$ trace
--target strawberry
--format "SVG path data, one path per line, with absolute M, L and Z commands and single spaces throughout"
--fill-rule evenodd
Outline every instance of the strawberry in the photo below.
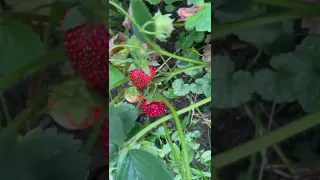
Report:
M 142 95 L 140 93 L 137 89 L 136 87 L 132 86 L 130 87 L 129 87 L 125 90 L 124 95 L 125 99 L 129 102 L 131 103 L 135 103 L 141 100 L 142 99 Z
M 104 152 L 107 153 L 109 153 L 109 122 L 106 120 L 105 119 L 101 127 L 100 132 L 100 143 L 102 147 Z
M 151 117 L 156 117 L 161 115 L 165 111 L 166 107 L 165 103 L 161 102 L 153 101 L 149 104 L 147 104 L 147 100 L 145 99 L 143 99 L 141 103 L 141 108 L 143 112 L 147 115 Z
M 155 74 L 156 68 L 155 66 L 148 66 L 149 72 L 151 74 L 147 75 L 142 69 L 138 68 L 134 69 L 130 71 L 129 76 L 132 83 L 138 90 L 142 89 L 148 85 L 149 83 L 153 78 Z
M 80 124 L 75 121 L 71 114 L 72 113 L 65 113 L 65 114 L 54 112 L 50 112 L 51 115 L 56 123 L 63 127 L 67 129 L 74 130 L 79 130 L 88 128 L 91 124 L 89 117 L 85 117 Z M 95 122 L 97 122 L 100 118 L 102 115 L 102 108 L 100 107 L 92 107 L 91 110 L 94 123 Z M 55 100 L 53 99 L 49 99 L 48 104 L 49 111 L 50 110 L 52 110 L 56 104 Z
M 85 23 L 69 29 L 64 33 L 63 38 L 65 50 L 73 65 L 80 73 L 85 81 L 89 84 L 93 86 L 98 86 L 102 85 L 106 83 L 108 79 L 108 58 L 109 54 L 108 49 L 109 35 L 106 29 L 103 24 L 95 24 Z M 66 11 L 63 16 L 62 20 L 68 12 Z
M 127 101 L 131 103 L 135 103 L 141 100 L 142 99 L 142 95 L 134 96 L 135 97 L 129 96 L 125 93 L 124 92 L 124 96 Z

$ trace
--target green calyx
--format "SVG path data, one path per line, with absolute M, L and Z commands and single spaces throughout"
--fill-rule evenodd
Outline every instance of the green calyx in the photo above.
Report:
M 152 102 L 163 102 L 161 98 L 161 96 L 159 92 L 153 92 L 149 93 L 147 96 L 146 95 L 144 99 L 146 99 L 146 104 L 150 104 Z
M 160 41 L 164 42 L 168 41 L 165 39 L 168 37 L 170 37 L 172 31 L 174 30 L 173 25 L 173 19 L 170 18 L 171 14 L 168 14 L 162 15 L 160 11 L 158 9 L 158 11 L 154 16 L 153 18 L 155 23 L 156 29 L 156 36 Z

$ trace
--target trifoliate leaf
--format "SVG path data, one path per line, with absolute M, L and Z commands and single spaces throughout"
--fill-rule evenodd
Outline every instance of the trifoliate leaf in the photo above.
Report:
M 255 84 L 257 92 L 266 100 L 271 100 L 277 103 L 286 102 L 291 102 L 295 100 L 293 88 L 295 87 L 293 85 L 295 71 L 299 70 L 293 66 L 301 64 L 301 68 L 303 66 L 297 57 L 294 54 L 290 53 L 288 54 L 282 54 L 278 56 L 272 57 L 270 64 L 276 71 L 267 70 L 267 69 L 259 71 L 255 75 Z M 268 86 L 260 87 L 264 84 L 268 84 Z
M 200 62 L 200 58 L 199 51 L 198 53 L 195 49 L 191 48 L 193 49 L 188 49 L 186 53 L 183 56 L 183 57 L 195 60 L 199 60 Z M 192 63 L 178 60 L 177 62 L 176 60 L 176 64 L 178 68 L 185 68 L 194 66 L 194 64 Z M 194 77 L 199 74 L 202 73 L 203 68 L 199 68 L 199 69 L 188 70 L 184 72 L 186 74 L 192 77 Z
M 220 108 L 237 107 L 243 103 L 248 102 L 251 98 L 254 89 L 252 85 L 252 77 L 250 73 L 245 71 L 241 71 L 233 72 L 233 64 L 231 60 L 225 57 L 219 56 L 215 56 L 212 61 L 213 61 L 213 72 L 215 72 L 212 82 L 213 92 L 212 97 L 214 100 L 212 103 L 214 107 Z
M 175 95 L 179 96 L 183 96 L 187 95 L 190 91 L 190 85 L 188 84 L 184 84 L 183 80 L 181 79 L 177 79 L 172 83 L 172 87 Z
M 203 94 L 203 93 L 202 89 L 201 84 L 193 83 L 191 85 L 190 83 L 190 88 L 192 93 L 197 94 Z
M 262 96 L 262 98 L 268 101 L 273 101 L 276 103 L 290 102 L 294 101 L 295 98 L 293 97 L 292 88 L 292 80 L 290 76 L 288 77 L 285 76 L 280 73 L 267 69 L 263 69 L 257 72 L 256 71 L 254 78 L 254 82 L 255 88 L 258 94 Z
M 155 23 L 156 31 L 155 31 L 157 39 L 158 39 L 163 42 L 164 42 L 168 41 L 165 39 L 168 37 L 170 37 L 172 31 L 174 30 L 173 25 L 173 19 L 170 18 L 171 14 L 168 14 L 162 15 L 160 11 L 158 10 L 156 14 L 154 15 L 153 19 Z
M 197 12 L 191 16 L 187 18 L 185 24 L 185 28 L 188 30 L 195 28 L 196 31 L 204 31 L 211 32 L 211 4 L 207 3 L 205 3 L 201 9 Z
M 195 83 L 196 83 L 198 88 L 200 88 L 203 93 L 206 97 L 211 97 L 211 73 L 207 73 L 203 78 L 196 79 Z M 194 90 L 192 89 L 191 89 L 192 91 Z

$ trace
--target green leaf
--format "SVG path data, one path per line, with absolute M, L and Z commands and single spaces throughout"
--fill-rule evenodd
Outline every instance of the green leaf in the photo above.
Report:
M 205 3 L 203 7 L 197 12 L 191 16 L 187 18 L 185 24 L 185 28 L 188 30 L 195 28 L 196 31 L 204 31 L 211 32 L 211 4 Z
M 165 6 L 165 11 L 169 12 L 173 12 L 174 11 L 176 7 L 170 4 Z
M 197 94 L 203 94 L 203 93 L 202 89 L 201 84 L 192 83 L 191 85 L 190 83 L 190 88 L 192 93 Z
M 1 58 L 0 63 L 0 74 L 3 76 L 7 75 L 15 71 L 21 67 L 32 62 L 36 60 L 45 53 L 45 48 L 41 41 L 39 36 L 32 29 L 32 28 L 26 25 L 19 21 L 13 21 L 5 20 L 0 23 L 0 54 Z
M 293 82 L 294 82 L 295 75 L 294 71 L 301 71 L 293 66 L 297 66 L 304 67 L 299 60 L 294 54 L 290 53 L 288 54 L 280 54 L 282 55 L 272 57 L 271 62 L 271 66 L 277 71 L 273 71 L 268 69 L 263 69 L 255 73 L 254 82 L 255 88 L 257 93 L 261 95 L 264 100 L 273 101 L 277 103 L 287 102 L 291 102 L 295 100 L 294 93 L 294 86 Z M 268 83 L 268 86 L 260 87 Z
M 187 0 L 187 5 L 191 5 L 202 4 L 204 3 L 204 0 Z
M 116 145 L 122 146 L 126 137 L 125 134 L 124 129 L 124 125 L 119 116 L 119 113 L 113 104 L 109 104 L 109 138 L 110 142 Z
M 187 52 L 183 54 L 183 57 L 191 59 L 200 61 L 200 57 L 199 52 L 198 52 L 194 49 L 192 48 L 185 51 Z M 178 60 L 177 62 L 176 60 L 176 64 L 178 68 L 186 68 L 194 66 L 194 64 L 192 63 Z M 203 69 L 201 68 L 198 69 L 190 70 L 185 71 L 184 73 L 192 77 L 194 77 L 202 73 Z M 190 41 L 188 42 L 193 42 L 194 41 Z M 187 44 L 185 41 L 184 44 Z M 192 44 L 194 43 L 190 43 Z
M 122 80 L 123 78 L 124 80 L 124 75 L 117 69 L 113 67 L 109 67 L 109 86 L 110 86 Z
M 142 0 L 131 0 L 130 3 L 131 11 L 132 9 L 132 14 L 131 14 L 139 26 L 141 27 L 146 23 L 149 21 L 152 21 L 152 16 L 149 11 L 148 9 Z M 140 41 L 145 42 L 146 42 L 140 32 L 137 26 L 133 24 L 132 25 L 133 31 L 135 35 Z M 145 28 L 147 31 L 154 32 L 155 30 L 155 28 L 153 24 L 149 25 Z M 149 40 L 153 41 L 155 40 L 155 36 L 153 35 L 146 35 Z
M 190 85 L 188 84 L 184 84 L 183 80 L 181 79 L 177 79 L 172 83 L 172 87 L 175 95 L 179 96 L 183 96 L 187 95 L 190 91 Z
M 87 18 L 82 14 L 80 10 L 81 6 L 75 6 L 68 10 L 68 11 L 64 18 L 64 19 L 61 25 L 61 29 L 62 31 L 66 31 L 73 28 L 78 26 L 86 22 L 87 20 Z
M 195 152 L 194 152 L 193 148 L 192 148 L 189 146 L 187 146 L 187 151 L 189 160 L 189 164 L 190 163 L 193 161 Z
M 116 111 L 117 111 L 120 118 L 123 123 L 123 129 L 125 134 L 127 134 L 133 127 L 137 118 L 137 112 L 135 108 L 136 107 L 131 104 L 125 103 L 118 103 L 116 107 Z
M 296 47 L 296 51 L 292 54 L 296 57 L 290 61 L 290 66 L 287 67 L 294 73 L 294 81 L 293 79 L 294 86 L 293 90 L 296 98 L 306 112 L 315 112 L 320 110 L 320 98 L 316 98 L 320 96 L 320 75 L 319 71 L 320 67 L 319 59 L 320 41 L 320 36 L 309 36 L 304 39 L 300 45 Z
M 233 64 L 231 60 L 227 58 L 220 56 L 215 56 L 213 59 L 213 70 L 212 70 L 215 74 L 212 81 L 213 93 L 213 106 L 219 108 L 237 107 L 246 102 L 250 100 L 254 91 L 253 85 L 252 83 L 253 79 L 250 73 L 242 70 L 233 73 Z
M 163 95 L 167 98 L 170 99 L 175 99 L 177 97 L 174 93 L 173 89 L 171 88 L 167 89 L 169 90 L 163 91 Z
M 156 157 L 150 153 L 149 152 L 137 149 L 131 149 L 133 150 L 129 150 L 123 162 L 119 172 L 117 175 L 117 179 L 120 180 L 172 180 L 174 179 L 173 175 L 169 172 L 166 166 L 162 160 Z
M 274 47 L 276 44 L 276 40 L 277 40 L 282 36 L 289 37 L 289 35 L 292 35 L 293 31 L 293 22 L 291 21 L 284 21 L 284 22 L 269 24 L 265 25 L 261 27 L 252 28 L 236 32 L 240 39 L 247 42 L 251 43 L 255 45 L 259 48 L 263 49 L 267 48 L 271 49 L 270 45 L 272 44 Z M 288 42 L 287 46 L 291 46 L 292 45 Z M 277 48 L 284 49 L 284 47 L 279 47 Z M 286 45 L 287 44 L 281 43 L 282 45 Z M 288 41 L 290 42 L 288 38 L 287 37 Z
M 269 101 L 273 101 L 276 103 L 291 102 L 295 100 L 293 96 L 292 90 L 293 86 L 291 77 L 287 77 L 281 74 L 271 70 L 267 69 L 263 69 L 255 73 L 254 80 L 254 85 L 256 90 L 258 94 L 262 96 L 263 99 Z M 268 86 L 264 85 L 268 84 Z
M 211 97 L 211 73 L 206 73 L 206 75 L 202 78 L 196 79 L 195 83 L 197 84 L 196 88 L 199 88 L 203 94 L 207 97 Z M 190 86 L 191 91 L 195 93 L 196 93 L 197 89 L 194 89 Z
M 150 4 L 155 5 L 161 2 L 159 1 L 161 0 L 148 0 L 148 1 Z
M 137 112 L 134 106 L 130 104 L 126 103 L 120 103 L 116 105 L 110 104 L 109 105 L 109 110 L 110 116 L 109 114 L 110 130 L 110 141 L 115 144 L 121 146 L 126 138 L 126 136 L 132 129 L 135 123 L 136 117 L 137 119 Z
M 55 29 L 60 26 L 61 16 L 63 13 L 65 9 L 66 8 L 64 4 L 57 3 L 50 5 L 50 11 L 49 20 L 51 25 L 53 29 Z
M 89 157 L 84 153 L 79 151 L 82 142 L 73 140 L 72 136 L 65 134 L 57 134 L 57 130 L 54 128 L 43 130 L 37 128 L 28 133 L 23 137 L 17 138 L 17 134 L 9 133 L 0 134 L 0 143 L 6 142 L 6 146 L 0 147 L 0 152 L 1 161 L 4 166 L 0 165 L 1 179 L 28 179 L 26 180 L 39 179 L 55 180 L 58 179 L 74 179 L 85 180 L 88 175 L 87 168 L 89 164 Z M 67 172 L 66 169 L 70 169 Z

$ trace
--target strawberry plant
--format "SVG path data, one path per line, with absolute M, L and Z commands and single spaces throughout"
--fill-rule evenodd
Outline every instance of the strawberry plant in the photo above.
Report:
M 94 150 L 103 152 L 99 159 L 105 159 L 104 166 L 107 162 L 109 147 L 109 128 L 107 107 L 105 102 L 107 98 L 108 70 L 108 47 L 109 35 L 108 30 L 105 26 L 108 21 L 107 14 L 103 13 L 108 9 L 106 4 L 87 1 L 45 1 L 12 3 L 11 1 L 1 1 L 0 22 L 0 97 L 1 101 L 0 116 L 0 139 L 1 179 L 5 180 L 14 179 L 79 179 L 93 179 L 99 167 L 92 167 L 90 160 L 95 155 Z
M 306 172 L 302 169 L 319 166 L 316 160 L 319 155 L 319 140 L 317 133 L 319 129 L 319 62 L 319 29 L 319 22 L 316 18 L 319 14 L 320 6 L 319 2 L 292 1 L 282 0 L 242 0 L 238 1 L 218 0 L 213 2 L 213 20 L 212 37 L 213 69 L 214 75 L 212 79 L 213 112 L 212 143 L 216 149 L 212 153 L 211 166 L 216 179 L 243 179 L 247 180 L 280 179 L 312 179 L 320 177 L 318 172 L 313 170 Z M 315 26 L 310 26 L 310 21 L 314 22 Z M 183 42 L 179 46 L 183 46 Z
M 211 22 L 211 5 L 209 1 L 151 1 L 134 0 L 129 2 L 123 1 L 109 1 L 111 13 L 108 21 L 116 23 L 110 24 L 109 31 L 111 35 L 109 51 L 109 116 L 110 124 L 109 179 L 125 180 L 130 179 L 174 179 L 178 180 L 205 179 L 210 179 L 210 147 L 200 146 L 199 138 L 209 136 L 205 133 L 210 131 L 210 118 L 204 118 L 210 109 L 209 104 L 211 100 L 211 46 L 210 42 Z M 175 9 L 179 13 L 172 13 Z M 204 23 L 199 23 L 200 19 Z

